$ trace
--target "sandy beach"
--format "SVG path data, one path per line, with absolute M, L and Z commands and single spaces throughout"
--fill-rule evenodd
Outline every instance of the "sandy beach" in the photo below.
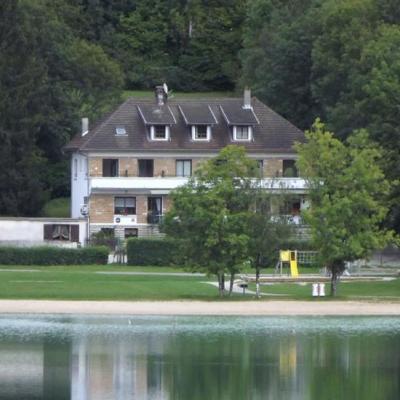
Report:
M 244 316 L 293 315 L 400 315 L 400 303 L 380 302 L 376 303 L 364 301 L 337 301 L 333 302 L 325 301 L 248 301 L 244 302 L 238 301 L 205 302 L 201 301 L 138 301 L 134 302 L 114 301 L 62 301 L 40 300 L 0 300 L 0 314 L 93 314 L 114 315 L 118 314 L 125 315 L 240 315 Z

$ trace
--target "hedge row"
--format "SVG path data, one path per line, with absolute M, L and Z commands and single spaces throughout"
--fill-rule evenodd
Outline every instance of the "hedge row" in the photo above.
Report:
M 130 238 L 127 242 L 127 261 L 128 265 L 149 266 L 169 266 L 177 264 L 177 253 L 178 247 L 175 240 L 167 239 Z
M 93 264 L 107 264 L 109 251 L 107 247 L 103 246 L 78 248 L 66 248 L 47 246 L 41 247 L 0 247 L 0 264 L 9 265 L 70 265 Z

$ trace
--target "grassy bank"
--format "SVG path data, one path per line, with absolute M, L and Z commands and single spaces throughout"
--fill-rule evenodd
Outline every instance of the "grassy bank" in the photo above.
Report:
M 29 267 L 1 266 L 0 271 L 0 299 L 42 299 L 65 300 L 181 300 L 185 299 L 194 300 L 218 300 L 217 288 L 204 282 L 215 280 L 204 276 L 145 275 L 143 271 L 153 273 L 164 273 L 183 272 L 177 268 L 155 267 L 95 266 L 65 266 Z M 351 300 L 355 299 L 400 301 L 400 278 L 392 281 L 362 282 L 343 283 L 339 284 L 339 294 L 337 299 L 346 300 Z M 312 300 L 310 283 L 304 286 L 297 284 L 277 283 L 273 285 L 262 286 L 262 291 L 266 294 L 265 299 L 291 299 Z M 245 296 L 236 293 L 232 299 L 253 299 L 253 295 Z M 135 272 L 135 275 L 124 274 L 124 272 Z M 123 274 L 108 274 L 111 272 L 119 272 Z M 255 289 L 253 284 L 249 289 Z
M 167 276 L 132 275 L 110 275 L 97 272 L 125 272 L 127 268 L 113 268 L 102 266 L 74 267 L 69 266 L 63 267 L 4 267 L 0 268 L 0 299 L 33 299 L 74 300 L 161 300 L 184 299 L 211 299 L 216 295 L 216 291 L 212 286 L 202 283 L 208 278 L 192 276 L 187 277 Z M 160 272 L 151 267 L 148 272 Z M 168 271 L 167 267 L 162 269 L 163 273 Z M 135 272 L 131 267 L 129 270 Z
M 385 281 L 351 282 L 341 282 L 338 286 L 338 290 L 337 299 L 344 300 L 363 300 L 391 300 L 400 301 L 400 279 L 394 279 L 396 280 Z M 276 296 L 282 299 L 289 299 L 306 300 L 311 298 L 312 288 L 312 284 L 310 283 L 305 284 L 287 283 L 280 283 L 278 284 L 262 285 L 261 288 L 262 293 L 269 295 Z M 325 291 L 327 295 L 329 295 L 330 289 L 330 283 L 325 283 Z M 251 284 L 249 288 L 255 290 L 255 285 Z

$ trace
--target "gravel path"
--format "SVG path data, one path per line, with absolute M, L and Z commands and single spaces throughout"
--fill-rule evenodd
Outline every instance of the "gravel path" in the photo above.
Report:
M 69 314 L 113 314 L 136 315 L 256 315 L 375 315 L 395 315 L 400 316 L 400 303 L 392 302 L 340 301 L 315 300 L 313 301 L 280 301 L 276 300 L 260 301 L 216 301 L 212 302 L 192 301 L 137 301 L 133 302 L 101 301 L 57 301 L 35 300 L 0 300 L 0 313 Z

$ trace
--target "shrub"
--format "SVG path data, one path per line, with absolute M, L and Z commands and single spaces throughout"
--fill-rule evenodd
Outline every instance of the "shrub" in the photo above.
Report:
M 118 240 L 115 238 L 113 229 L 110 232 L 106 231 L 100 231 L 91 235 L 91 243 L 95 246 L 107 246 L 112 252 L 115 248 Z
M 127 240 L 127 260 L 128 265 L 153 266 L 168 266 L 177 264 L 177 253 L 178 246 L 176 241 L 171 239 L 158 239 L 136 238 L 131 238 Z
M 11 265 L 71 265 L 94 264 L 107 264 L 109 250 L 106 246 L 78 248 L 76 249 L 47 246 L 42 247 L 0 247 L 0 264 Z

